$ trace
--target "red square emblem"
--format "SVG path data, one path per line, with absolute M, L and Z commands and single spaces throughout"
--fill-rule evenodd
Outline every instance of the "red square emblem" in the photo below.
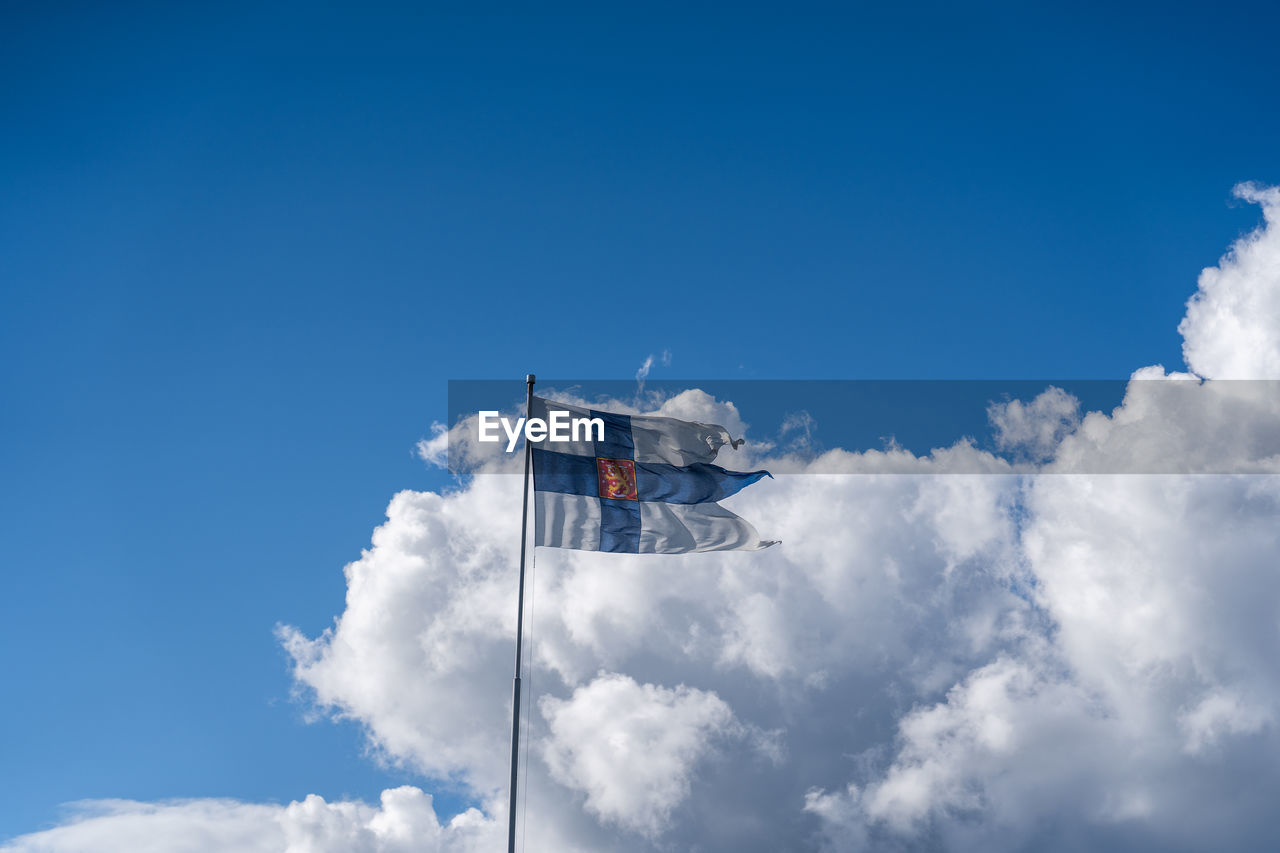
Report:
M 620 500 L 638 500 L 634 462 L 632 460 L 620 459 L 596 458 L 600 498 Z

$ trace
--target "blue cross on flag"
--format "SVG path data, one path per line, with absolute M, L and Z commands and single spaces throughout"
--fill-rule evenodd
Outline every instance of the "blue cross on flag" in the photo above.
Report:
M 570 419 L 599 418 L 605 424 L 601 441 L 598 433 L 582 440 L 536 444 L 532 450 L 535 497 L 535 545 L 620 553 L 680 553 L 721 550 L 758 550 L 777 543 L 761 539 L 753 525 L 715 503 L 768 475 L 768 471 L 736 472 L 710 464 L 724 444 L 734 445 L 725 427 L 660 417 L 631 416 L 580 408 L 534 396 L 529 417 L 549 422 L 552 412 L 564 411 Z

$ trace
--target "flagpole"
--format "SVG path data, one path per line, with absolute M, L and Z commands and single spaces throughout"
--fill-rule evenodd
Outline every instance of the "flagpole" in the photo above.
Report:
M 526 436 L 525 448 L 519 581 L 518 586 L 517 627 L 514 680 L 513 685 L 513 716 L 511 746 L 509 803 L 508 853 L 515 853 L 520 705 L 521 699 L 521 683 L 524 595 L 527 540 L 527 527 L 531 462 L 531 446 Z M 527 374 L 526 379 L 527 387 L 525 419 L 531 416 L 533 389 L 536 379 L 535 374 Z

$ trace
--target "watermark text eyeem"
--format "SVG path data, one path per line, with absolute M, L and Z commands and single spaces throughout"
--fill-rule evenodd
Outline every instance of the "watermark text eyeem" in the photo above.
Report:
M 496 443 L 502 441 L 501 433 L 505 433 L 507 440 L 506 452 L 512 453 L 522 432 L 527 442 L 533 443 L 550 442 L 604 441 L 604 422 L 602 418 L 572 417 L 568 411 L 556 410 L 550 412 L 547 421 L 540 418 L 517 418 L 514 425 L 497 411 L 478 411 L 478 440 L 483 443 Z

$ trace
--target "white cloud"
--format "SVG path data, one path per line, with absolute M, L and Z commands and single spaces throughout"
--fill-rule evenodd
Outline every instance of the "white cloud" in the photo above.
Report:
M 714 738 L 734 732 L 733 713 L 717 695 L 681 685 L 673 689 L 637 682 L 619 674 L 604 674 L 576 690 L 567 701 L 545 696 L 538 705 L 550 728 L 543 750 L 554 779 L 586 795 L 585 808 L 601 817 L 646 834 L 655 835 L 666 826 L 670 814 L 688 795 L 693 767 L 711 747 Z
M 505 841 L 505 828 L 472 808 L 442 825 L 437 819 L 431 796 L 412 786 L 383 791 L 379 807 L 357 802 L 327 802 L 315 794 L 286 806 L 249 804 L 228 800 L 196 800 L 153 803 L 126 801 L 101 801 L 79 804 L 72 820 L 61 827 L 16 838 L 0 848 L 5 853 L 259 853 L 479 853 L 499 849 Z
M 434 421 L 431 426 L 432 433 L 430 438 L 420 439 L 415 448 L 417 456 L 423 461 L 436 467 L 447 467 L 448 463 L 450 432 L 446 425 Z
M 822 819 L 830 849 L 849 849 L 847 839 L 861 839 L 873 848 L 929 837 L 946 850 L 1029 845 L 1041 849 L 1259 849 L 1274 841 L 1270 805 L 1280 787 L 1274 719 L 1280 704 L 1280 675 L 1272 664 L 1280 652 L 1280 576 L 1278 572 L 1280 487 L 1273 479 L 1248 476 L 1094 476 L 1032 477 L 1018 503 L 1024 513 L 1018 551 L 1028 599 L 1048 621 L 1019 647 L 970 673 L 939 702 L 917 706 L 898 722 L 894 758 L 886 768 L 844 786 L 810 790 L 805 808 Z M 1052 448 L 1053 470 L 1273 470 L 1278 434 L 1274 393 L 1268 383 L 1158 382 L 1194 378 L 1153 368 L 1136 372 L 1122 406 L 1111 414 L 1090 413 Z M 1268 229 L 1243 240 L 1220 266 L 1235 294 L 1236 317 L 1215 317 L 1224 327 L 1245 328 L 1262 305 L 1280 295 L 1280 270 L 1258 262 L 1256 249 L 1275 240 L 1271 196 L 1250 192 L 1268 203 Z M 1212 349 L 1223 368 L 1193 361 L 1199 373 L 1266 376 L 1255 331 Z M 1020 434 L 1038 442 L 1069 407 L 1053 406 L 1014 420 Z M 1204 308 L 1193 303 L 1183 331 L 1203 333 Z M 1207 274 L 1201 288 L 1223 298 L 1222 279 Z M 1275 347 L 1280 327 L 1270 326 L 1268 344 Z M 1206 341 L 1188 339 L 1190 353 Z
M 716 800 L 727 819 L 741 808 L 756 812 L 756 825 L 742 843 L 785 844 L 809 779 L 760 810 L 754 788 L 782 785 L 774 776 L 784 754 L 826 766 L 829 774 L 847 763 L 820 726 L 807 731 L 802 721 L 812 712 L 840 727 L 848 708 L 873 708 L 880 715 L 902 700 L 936 695 L 996 650 L 1017 643 L 1033 613 L 1007 586 L 1014 527 L 1004 506 L 1017 482 L 1011 478 L 972 476 L 855 478 L 810 473 L 736 495 L 734 506 L 747 517 L 766 519 L 789 543 L 763 560 L 744 554 L 706 554 L 693 566 L 686 559 L 540 551 L 531 580 L 536 690 L 543 699 L 533 713 L 530 796 L 564 787 L 585 795 L 580 805 L 565 797 L 530 812 L 529 834 L 563 830 L 591 849 L 632 849 L 639 834 L 673 833 L 715 847 L 733 830 L 695 818 L 679 807 L 696 789 Z M 394 499 L 369 551 L 348 567 L 348 607 L 332 630 L 312 641 L 286 628 L 281 634 L 297 662 L 296 674 L 320 706 L 363 722 L 380 751 L 430 774 L 454 776 L 485 798 L 500 794 L 506 779 L 507 680 L 511 648 L 518 520 L 518 490 L 507 477 L 476 477 L 468 488 L 445 496 L 403 493 Z M 706 420 L 735 413 L 700 393 L 689 393 L 663 407 Z M 706 740 L 732 731 L 744 736 L 724 739 L 716 761 L 705 761 Z M 628 736 L 646 744 L 643 763 L 622 760 Z M 852 698 L 860 682 L 893 694 Z M 954 455 L 982 455 L 965 444 Z M 735 719 L 739 706 L 750 712 L 750 720 Z
M 291 628 L 281 628 L 281 638 L 295 661 L 295 677 L 312 693 L 316 704 L 337 714 L 366 722 L 374 745 L 384 755 L 435 777 L 461 775 L 483 796 L 504 786 L 508 770 L 501 735 L 510 712 L 508 683 L 498 675 L 509 671 L 515 620 L 513 594 L 518 551 L 520 500 L 518 480 L 496 475 L 476 478 L 469 488 L 447 494 L 401 492 L 388 506 L 388 522 L 374 532 L 372 549 L 347 567 L 347 608 L 334 627 L 312 641 Z
M 991 404 L 988 411 L 990 421 L 995 429 L 996 444 L 1001 450 L 1010 451 L 1038 462 L 1048 459 L 1061 443 L 1063 439 L 1077 428 L 1081 417 L 1079 400 L 1057 387 L 1050 386 L 1030 403 L 1014 400 Z
M 637 371 L 635 377 L 637 384 L 637 393 L 643 393 L 645 382 L 656 362 L 665 367 L 670 365 L 673 358 L 669 349 L 664 349 L 660 355 L 649 354 Z
M 1205 695 L 1198 704 L 1181 715 L 1179 720 L 1186 736 L 1186 751 L 1193 753 L 1204 752 L 1226 736 L 1256 733 L 1274 721 L 1273 702 L 1266 705 L 1250 703 L 1233 693 L 1223 690 L 1215 690 Z
M 527 850 L 777 849 L 1268 849 L 1276 846 L 1272 804 L 1280 792 L 1280 629 L 1280 484 L 1245 472 L 1280 470 L 1280 410 L 1267 384 L 1218 382 L 1220 376 L 1269 376 L 1280 363 L 1280 304 L 1275 191 L 1246 188 L 1241 196 L 1262 202 L 1269 222 L 1204 275 L 1183 327 L 1192 375 L 1138 370 L 1116 411 L 1079 413 L 1074 400 L 1057 391 L 991 411 L 1001 442 L 1057 473 L 1020 478 L 1008 462 L 963 440 L 919 458 L 903 450 L 784 455 L 762 442 L 725 455 L 731 468 L 767 463 L 779 475 L 728 501 L 785 545 L 759 554 L 707 554 L 696 559 L 539 551 L 531 576 L 528 725 Z M 397 494 L 369 549 L 347 567 L 348 601 L 333 627 L 317 638 L 281 628 L 298 684 L 318 709 L 359 721 L 382 757 L 467 786 L 500 825 L 505 786 L 520 486 L 512 476 L 478 476 L 453 492 Z M 22 850 L 393 850 L 401 837 L 438 832 L 442 851 L 497 828 L 475 813 L 440 828 L 420 793 L 377 808 L 309 799 L 284 808 L 219 802 L 103 805 L 104 812 L 16 842 Z M 747 428 L 734 404 L 692 390 L 653 404 L 660 414 Z M 122 847 L 121 838 L 165 838 L 171 824 L 212 840 L 204 847 Z M 1117 470 L 1232 472 L 1228 475 L 1116 475 Z M 424 446 L 423 458 L 443 459 L 440 433 Z
M 1182 373 L 1166 374 L 1160 366 L 1136 371 L 1126 388 L 1123 404 L 1112 413 L 1092 412 L 1085 415 L 1077 429 L 1065 436 L 1053 453 L 1053 462 L 1046 470 L 1062 473 L 1166 473 L 1207 474 L 1280 472 L 1280 431 L 1274 427 L 1280 416 L 1280 381 L 1201 381 Z
M 1280 187 L 1265 187 L 1245 182 L 1234 189 L 1236 197 L 1261 205 L 1267 226 L 1254 231 L 1237 241 L 1216 267 L 1206 268 L 1200 275 L 1198 292 L 1188 302 L 1186 315 L 1178 329 L 1184 338 L 1183 353 L 1188 367 L 1199 376 L 1218 379 L 1280 379 L 1280 287 L 1275 286 L 1280 277 Z

